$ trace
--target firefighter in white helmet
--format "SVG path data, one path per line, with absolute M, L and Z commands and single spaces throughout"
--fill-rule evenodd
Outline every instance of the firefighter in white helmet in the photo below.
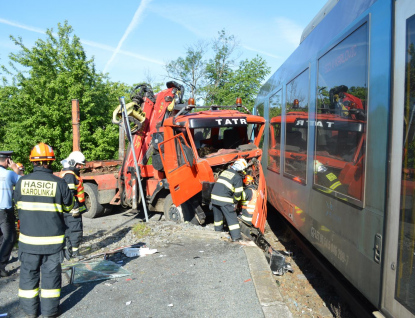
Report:
M 215 231 L 222 231 L 224 226 L 223 221 L 223 217 L 225 217 L 232 240 L 233 241 L 240 241 L 242 238 L 239 224 L 236 212 L 236 204 L 241 200 L 243 189 L 243 179 L 241 174 L 248 166 L 245 159 L 237 159 L 229 168 L 220 174 L 212 190 L 211 199 L 214 217 L 214 225 Z
M 65 159 L 61 161 L 63 168 L 60 173 L 60 177 L 66 181 L 71 191 L 77 200 L 79 208 L 79 214 L 65 214 L 64 216 L 65 224 L 67 228 L 65 232 L 66 247 L 65 250 L 65 256 L 68 260 L 71 257 L 80 259 L 79 248 L 82 239 L 83 233 L 82 213 L 86 212 L 85 199 L 83 181 L 80 175 L 80 169 L 85 163 L 85 156 L 79 151 L 74 151 Z

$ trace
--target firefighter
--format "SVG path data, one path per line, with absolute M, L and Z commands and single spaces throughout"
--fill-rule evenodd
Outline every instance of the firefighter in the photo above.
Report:
M 236 205 L 241 199 L 243 188 L 243 180 L 240 173 L 247 168 L 247 163 L 245 159 L 237 159 L 229 168 L 221 173 L 212 189 L 211 200 L 214 217 L 214 225 L 215 231 L 223 231 L 223 215 L 227 222 L 231 238 L 233 242 L 242 240 L 240 228 L 236 212 Z
M 13 187 L 18 181 L 20 177 L 18 168 L 11 158 L 13 151 L 0 151 L 0 277 L 5 277 L 10 275 L 5 269 L 10 257 L 16 237 L 15 218 L 12 200 Z M 14 171 L 7 170 L 7 168 L 10 168 Z
M 48 144 L 40 143 L 31 150 L 30 159 L 34 167 L 33 172 L 20 178 L 16 185 L 14 198 L 20 221 L 19 250 L 19 260 L 21 260 L 19 290 L 20 305 L 28 317 L 37 317 L 39 313 L 40 306 L 42 317 L 57 317 L 59 313 L 59 308 L 61 285 L 61 263 L 63 259 L 63 251 L 65 232 L 65 226 L 63 213 L 79 213 L 75 199 L 66 182 L 52 173 L 51 164 L 55 159 L 54 151 Z
M 86 212 L 85 199 L 83 181 L 80 176 L 80 169 L 85 163 L 85 156 L 79 151 L 75 151 L 70 154 L 68 158 L 62 161 L 63 167 L 62 171 L 60 173 L 60 177 L 64 179 L 75 197 L 78 204 L 79 210 L 79 215 L 69 214 L 64 215 L 65 224 L 67 228 L 65 232 L 66 247 L 65 256 L 68 260 L 72 257 L 80 259 L 79 248 L 82 239 L 83 233 L 82 213 Z
M 245 186 L 244 190 L 242 194 L 241 209 L 242 207 L 241 215 L 241 219 L 246 223 L 249 225 L 252 225 L 252 218 L 255 210 L 258 194 L 258 192 L 255 187 L 253 177 L 249 175 L 245 175 L 243 182 Z
M 315 160 L 314 163 L 315 167 L 314 171 L 318 178 L 318 184 L 328 188 L 328 190 L 326 190 L 318 189 L 322 192 L 327 193 L 331 193 L 334 191 L 339 192 L 344 194 L 347 193 L 347 186 L 341 183 L 338 179 L 336 175 L 332 172 L 318 160 Z

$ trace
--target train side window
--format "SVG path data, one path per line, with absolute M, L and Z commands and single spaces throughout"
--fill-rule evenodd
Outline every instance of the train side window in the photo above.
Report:
M 368 40 L 367 23 L 365 23 L 322 56 L 318 61 L 318 79 L 317 96 L 314 168 L 314 184 L 318 190 L 334 195 L 351 202 L 363 200 L 366 145 L 365 141 L 367 105 L 368 53 Z
M 309 69 L 307 69 L 287 84 L 286 89 L 286 105 L 285 128 L 285 146 L 284 169 L 285 175 L 290 177 L 299 182 L 306 184 L 307 155 L 308 151 L 307 147 L 308 131 L 309 83 Z
M 405 73 L 405 92 L 404 105 L 400 106 L 404 108 L 403 139 L 403 152 L 401 182 L 401 189 L 398 248 L 395 295 L 396 299 L 415 315 L 415 272 L 414 268 L 415 254 L 414 250 L 415 242 L 415 137 L 415 15 L 406 20 L 406 50 Z
M 278 173 L 280 172 L 280 157 L 281 135 L 281 123 L 282 101 L 282 90 L 280 90 L 269 98 L 269 117 L 270 119 L 269 128 L 268 156 L 267 165 L 268 169 L 274 171 Z
M 259 116 L 264 117 L 264 104 L 262 103 L 256 106 L 254 114 Z M 260 140 L 259 147 L 262 149 L 264 143 L 265 133 L 263 133 Z M 250 131 L 248 128 L 248 136 L 251 136 L 250 133 Z M 250 140 L 251 141 L 254 139 L 251 137 Z
M 257 115 L 263 117 L 264 117 L 264 104 L 259 104 L 261 105 L 257 105 L 255 109 L 255 115 Z

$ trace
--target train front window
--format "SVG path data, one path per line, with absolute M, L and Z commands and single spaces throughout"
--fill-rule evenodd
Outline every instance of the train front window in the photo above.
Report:
M 363 199 L 365 167 L 365 137 L 367 106 L 368 53 L 367 24 L 365 23 L 322 56 L 318 61 L 317 109 L 314 124 L 316 128 L 315 139 L 314 174 L 314 183 L 317 189 L 329 194 L 335 195 L 345 200 L 361 205 Z
M 285 147 L 284 170 L 284 174 L 296 181 L 305 184 L 306 182 L 307 155 L 308 151 L 307 147 L 308 133 L 309 79 L 309 70 L 307 69 L 286 85 L 286 114 L 285 118 L 286 122 L 285 131 Z
M 407 20 L 406 47 L 405 78 L 404 121 L 403 148 L 404 146 L 402 166 L 401 185 L 400 220 L 399 226 L 398 249 L 395 298 L 415 315 L 415 208 L 415 115 L 415 15 Z
M 269 139 L 268 146 L 269 144 L 268 154 L 267 167 L 271 170 L 280 173 L 280 159 L 281 137 L 281 123 L 282 101 L 282 90 L 280 90 L 270 97 L 269 104 L 269 116 L 270 120 Z

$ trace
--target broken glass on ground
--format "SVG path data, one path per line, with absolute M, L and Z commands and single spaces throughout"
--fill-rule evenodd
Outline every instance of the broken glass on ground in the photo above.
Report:
M 100 261 L 80 263 L 77 263 L 70 266 L 72 269 L 71 282 L 75 284 L 102 280 L 113 279 L 117 278 L 131 275 L 131 272 L 125 269 L 120 265 L 108 260 L 104 260 Z

